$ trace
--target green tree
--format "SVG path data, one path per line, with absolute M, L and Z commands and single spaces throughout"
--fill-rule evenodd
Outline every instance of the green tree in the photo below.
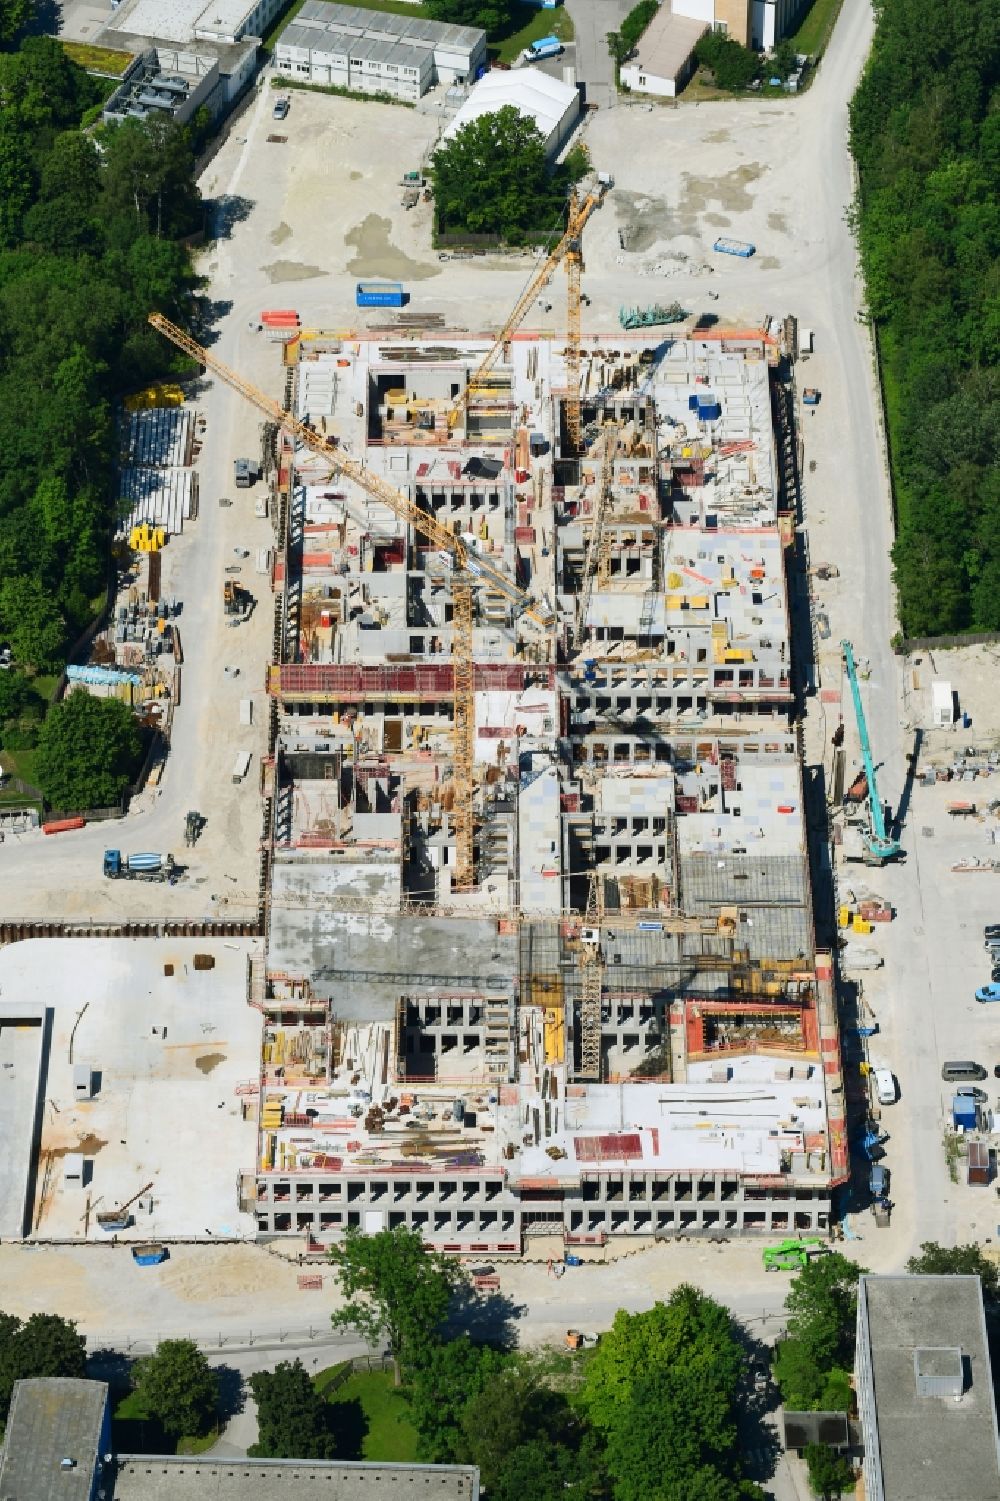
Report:
M 635 1315 L 619 1309 L 610 1331 L 604 1335 L 587 1368 L 582 1397 L 591 1420 L 600 1431 L 608 1432 L 613 1428 L 623 1407 L 629 1403 L 635 1384 L 683 1359 L 696 1364 L 724 1389 L 735 1391 L 742 1364 L 742 1353 L 733 1336 L 730 1315 L 726 1309 L 688 1284 L 675 1289 L 666 1302 L 658 1302 L 649 1310 Z
M 806 1446 L 804 1453 L 806 1461 L 810 1486 L 814 1494 L 823 1501 L 836 1501 L 846 1490 L 853 1489 L 855 1478 L 854 1469 L 848 1459 L 822 1444 L 811 1444 Z
M 0 46 L 8 44 L 30 18 L 32 10 L 32 0 L 0 0 Z
M 253 1372 L 248 1383 L 257 1407 L 258 1441 L 247 1451 L 251 1457 L 270 1458 L 331 1459 L 336 1457 L 336 1439 L 331 1429 L 327 1404 L 316 1390 L 302 1362 L 297 1358 L 294 1362 L 280 1362 L 273 1371 Z
M 523 1354 L 505 1365 L 468 1403 L 462 1421 L 466 1456 L 479 1467 L 484 1490 L 497 1501 L 519 1501 L 528 1494 L 539 1501 L 582 1501 L 603 1493 L 601 1446 L 586 1422 L 573 1410 L 564 1393 L 553 1391 L 546 1383 L 540 1362 Z
M 65 812 L 108 806 L 118 801 L 140 768 L 143 744 L 133 715 L 124 703 L 115 699 L 97 699 L 80 688 L 51 708 L 39 732 L 37 762 L 38 782 L 50 805 Z
M 933 1275 L 974 1275 L 981 1279 L 985 1299 L 990 1302 L 996 1300 L 1000 1283 L 1000 1273 L 996 1264 L 986 1258 L 980 1246 L 973 1244 L 946 1247 L 934 1242 L 925 1242 L 921 1244 L 919 1255 L 911 1257 L 906 1264 L 906 1269 L 910 1274 Z
M 419 1434 L 419 1458 L 430 1463 L 449 1463 L 458 1461 L 465 1450 L 461 1425 L 464 1412 L 468 1405 L 498 1374 L 505 1364 L 505 1356 L 489 1347 L 476 1345 L 464 1334 L 458 1338 L 444 1342 L 432 1339 L 419 1348 L 408 1372 L 410 1414 Z
M 331 1248 L 330 1257 L 345 1305 L 332 1314 L 334 1328 L 355 1328 L 371 1345 L 384 1337 L 388 1342 L 394 1363 L 396 1385 L 400 1382 L 401 1363 L 417 1360 L 422 1347 L 436 1336 L 445 1319 L 453 1292 L 466 1280 L 462 1268 L 442 1255 L 425 1251 L 419 1233 L 400 1228 L 367 1235 L 354 1228 L 348 1229 L 343 1245 Z
M 719 88 L 736 91 L 748 88 L 761 74 L 761 61 L 757 54 L 721 32 L 709 31 L 701 37 L 695 47 L 695 55 L 698 62 L 712 72 L 715 82 Z
M 745 1358 L 726 1309 L 691 1286 L 681 1285 L 666 1301 L 639 1315 L 620 1311 L 588 1364 L 581 1393 L 581 1405 L 606 1442 L 606 1466 L 612 1477 L 615 1501 L 687 1501 L 688 1496 L 758 1497 L 759 1491 L 740 1476 L 734 1406 Z
M 628 13 L 621 24 L 620 30 L 621 42 L 625 52 L 622 60 L 628 57 L 640 40 L 659 8 L 657 0 L 640 0 Z
M 65 623 L 43 583 L 38 578 L 27 576 L 13 576 L 0 583 L 0 630 L 10 642 L 14 656 L 19 663 L 43 671 L 50 669 L 61 661 L 65 638 Z
M 802 1410 L 832 1408 L 847 1409 L 852 1401 L 849 1374 L 853 1365 L 858 1277 L 865 1270 L 836 1252 L 812 1259 L 792 1280 L 785 1306 L 788 1314 L 787 1335 L 777 1346 L 773 1370 L 786 1406 Z
M 564 180 L 550 171 L 543 139 L 535 124 L 510 105 L 472 120 L 433 153 L 431 172 L 439 229 L 499 235 L 513 243 L 520 243 L 527 235 L 543 233 L 559 223 L 565 200 Z
M 479 27 L 493 37 L 506 34 L 516 26 L 514 19 L 514 6 L 520 4 L 522 0 L 425 0 L 428 12 L 435 20 L 456 24 Z
M 77 1332 L 75 1323 L 53 1314 L 33 1314 L 25 1323 L 12 1315 L 0 1314 L 0 1417 L 6 1418 L 15 1382 L 19 1380 L 46 1377 L 64 1377 L 80 1379 L 86 1375 L 85 1338 Z
M 153 1354 L 137 1362 L 133 1372 L 133 1382 L 148 1412 L 160 1420 L 165 1431 L 173 1437 L 201 1435 L 207 1431 L 216 1417 L 219 1395 L 218 1379 L 203 1354 L 191 1339 L 174 1339 L 161 1342 Z

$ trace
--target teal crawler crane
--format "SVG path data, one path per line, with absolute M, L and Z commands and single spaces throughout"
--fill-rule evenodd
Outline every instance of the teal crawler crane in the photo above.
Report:
M 840 642 L 852 695 L 867 786 L 867 803 L 868 823 L 864 838 L 866 863 L 882 865 L 899 857 L 902 852 L 900 843 L 890 837 L 886 828 L 883 805 L 878 792 L 875 768 L 860 691 L 852 645 L 847 640 Z

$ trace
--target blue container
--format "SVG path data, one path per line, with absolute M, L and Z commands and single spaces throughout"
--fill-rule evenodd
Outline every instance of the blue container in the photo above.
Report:
M 697 410 L 700 399 L 698 393 L 691 393 L 688 398 L 688 404 L 689 410 Z
M 954 1127 L 963 1127 L 967 1130 L 975 1129 L 976 1123 L 976 1103 L 973 1097 L 956 1095 L 953 1099 L 952 1110 Z
M 356 286 L 356 306 L 378 306 L 401 307 L 405 305 L 406 297 L 402 284 L 390 282 L 359 282 Z
M 713 397 L 711 398 L 699 398 L 698 409 L 698 415 L 701 420 L 710 421 L 720 420 L 721 414 L 721 404 Z

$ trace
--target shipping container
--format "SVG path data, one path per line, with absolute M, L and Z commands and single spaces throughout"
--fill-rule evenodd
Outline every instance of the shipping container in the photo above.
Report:
M 251 752 L 241 752 L 236 757 L 233 768 L 232 776 L 232 780 L 234 784 L 242 782 L 249 770 L 252 758 Z
M 971 1141 L 968 1144 L 968 1158 L 967 1181 L 970 1186 L 988 1186 L 991 1180 L 992 1174 L 990 1149 L 985 1142 Z
M 725 237 L 721 237 L 714 242 L 713 249 L 717 252 L 737 256 L 743 258 L 750 258 L 755 252 L 755 244 Z
M 402 284 L 395 282 L 371 282 L 358 282 L 356 286 L 356 303 L 357 307 L 377 306 L 401 307 L 405 305 L 407 295 L 404 290 Z
M 244 698 L 240 700 L 239 715 L 239 721 L 241 725 L 246 726 L 252 725 L 253 719 L 253 703 L 251 698 Z

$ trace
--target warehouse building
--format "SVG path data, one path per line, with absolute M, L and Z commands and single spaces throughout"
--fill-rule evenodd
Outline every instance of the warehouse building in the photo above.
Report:
M 981 1282 L 978 1276 L 943 1275 L 861 1276 L 857 1293 L 856 1392 L 864 1442 L 864 1494 L 868 1501 L 1000 1501 L 1000 1445 Z
M 543 138 L 547 155 L 556 156 L 568 139 L 579 117 L 580 103 L 576 87 L 554 78 L 537 68 L 527 67 L 508 72 L 492 71 L 479 80 L 442 135 L 446 141 L 465 125 L 482 116 L 512 105 L 523 116 L 533 121 Z
M 93 39 L 95 43 L 132 52 L 137 58 L 108 102 L 103 117 L 107 124 L 129 118 L 170 117 L 183 124 L 202 106 L 216 119 L 227 113 L 255 75 L 261 35 L 280 8 L 281 0 L 213 0 L 208 6 L 201 0 L 124 0 Z
M 361 92 L 381 92 L 415 101 L 437 82 L 446 85 L 470 83 L 487 65 L 486 33 L 479 29 L 372 11 L 315 0 L 309 0 L 280 34 L 273 53 L 277 72 L 304 82 L 337 86 Z
M 695 65 L 694 50 L 699 38 L 710 28 L 706 22 L 671 10 L 668 4 L 662 4 L 640 40 L 634 55 L 620 69 L 621 82 L 636 93 L 646 93 L 662 97 L 676 97 L 693 72 Z

